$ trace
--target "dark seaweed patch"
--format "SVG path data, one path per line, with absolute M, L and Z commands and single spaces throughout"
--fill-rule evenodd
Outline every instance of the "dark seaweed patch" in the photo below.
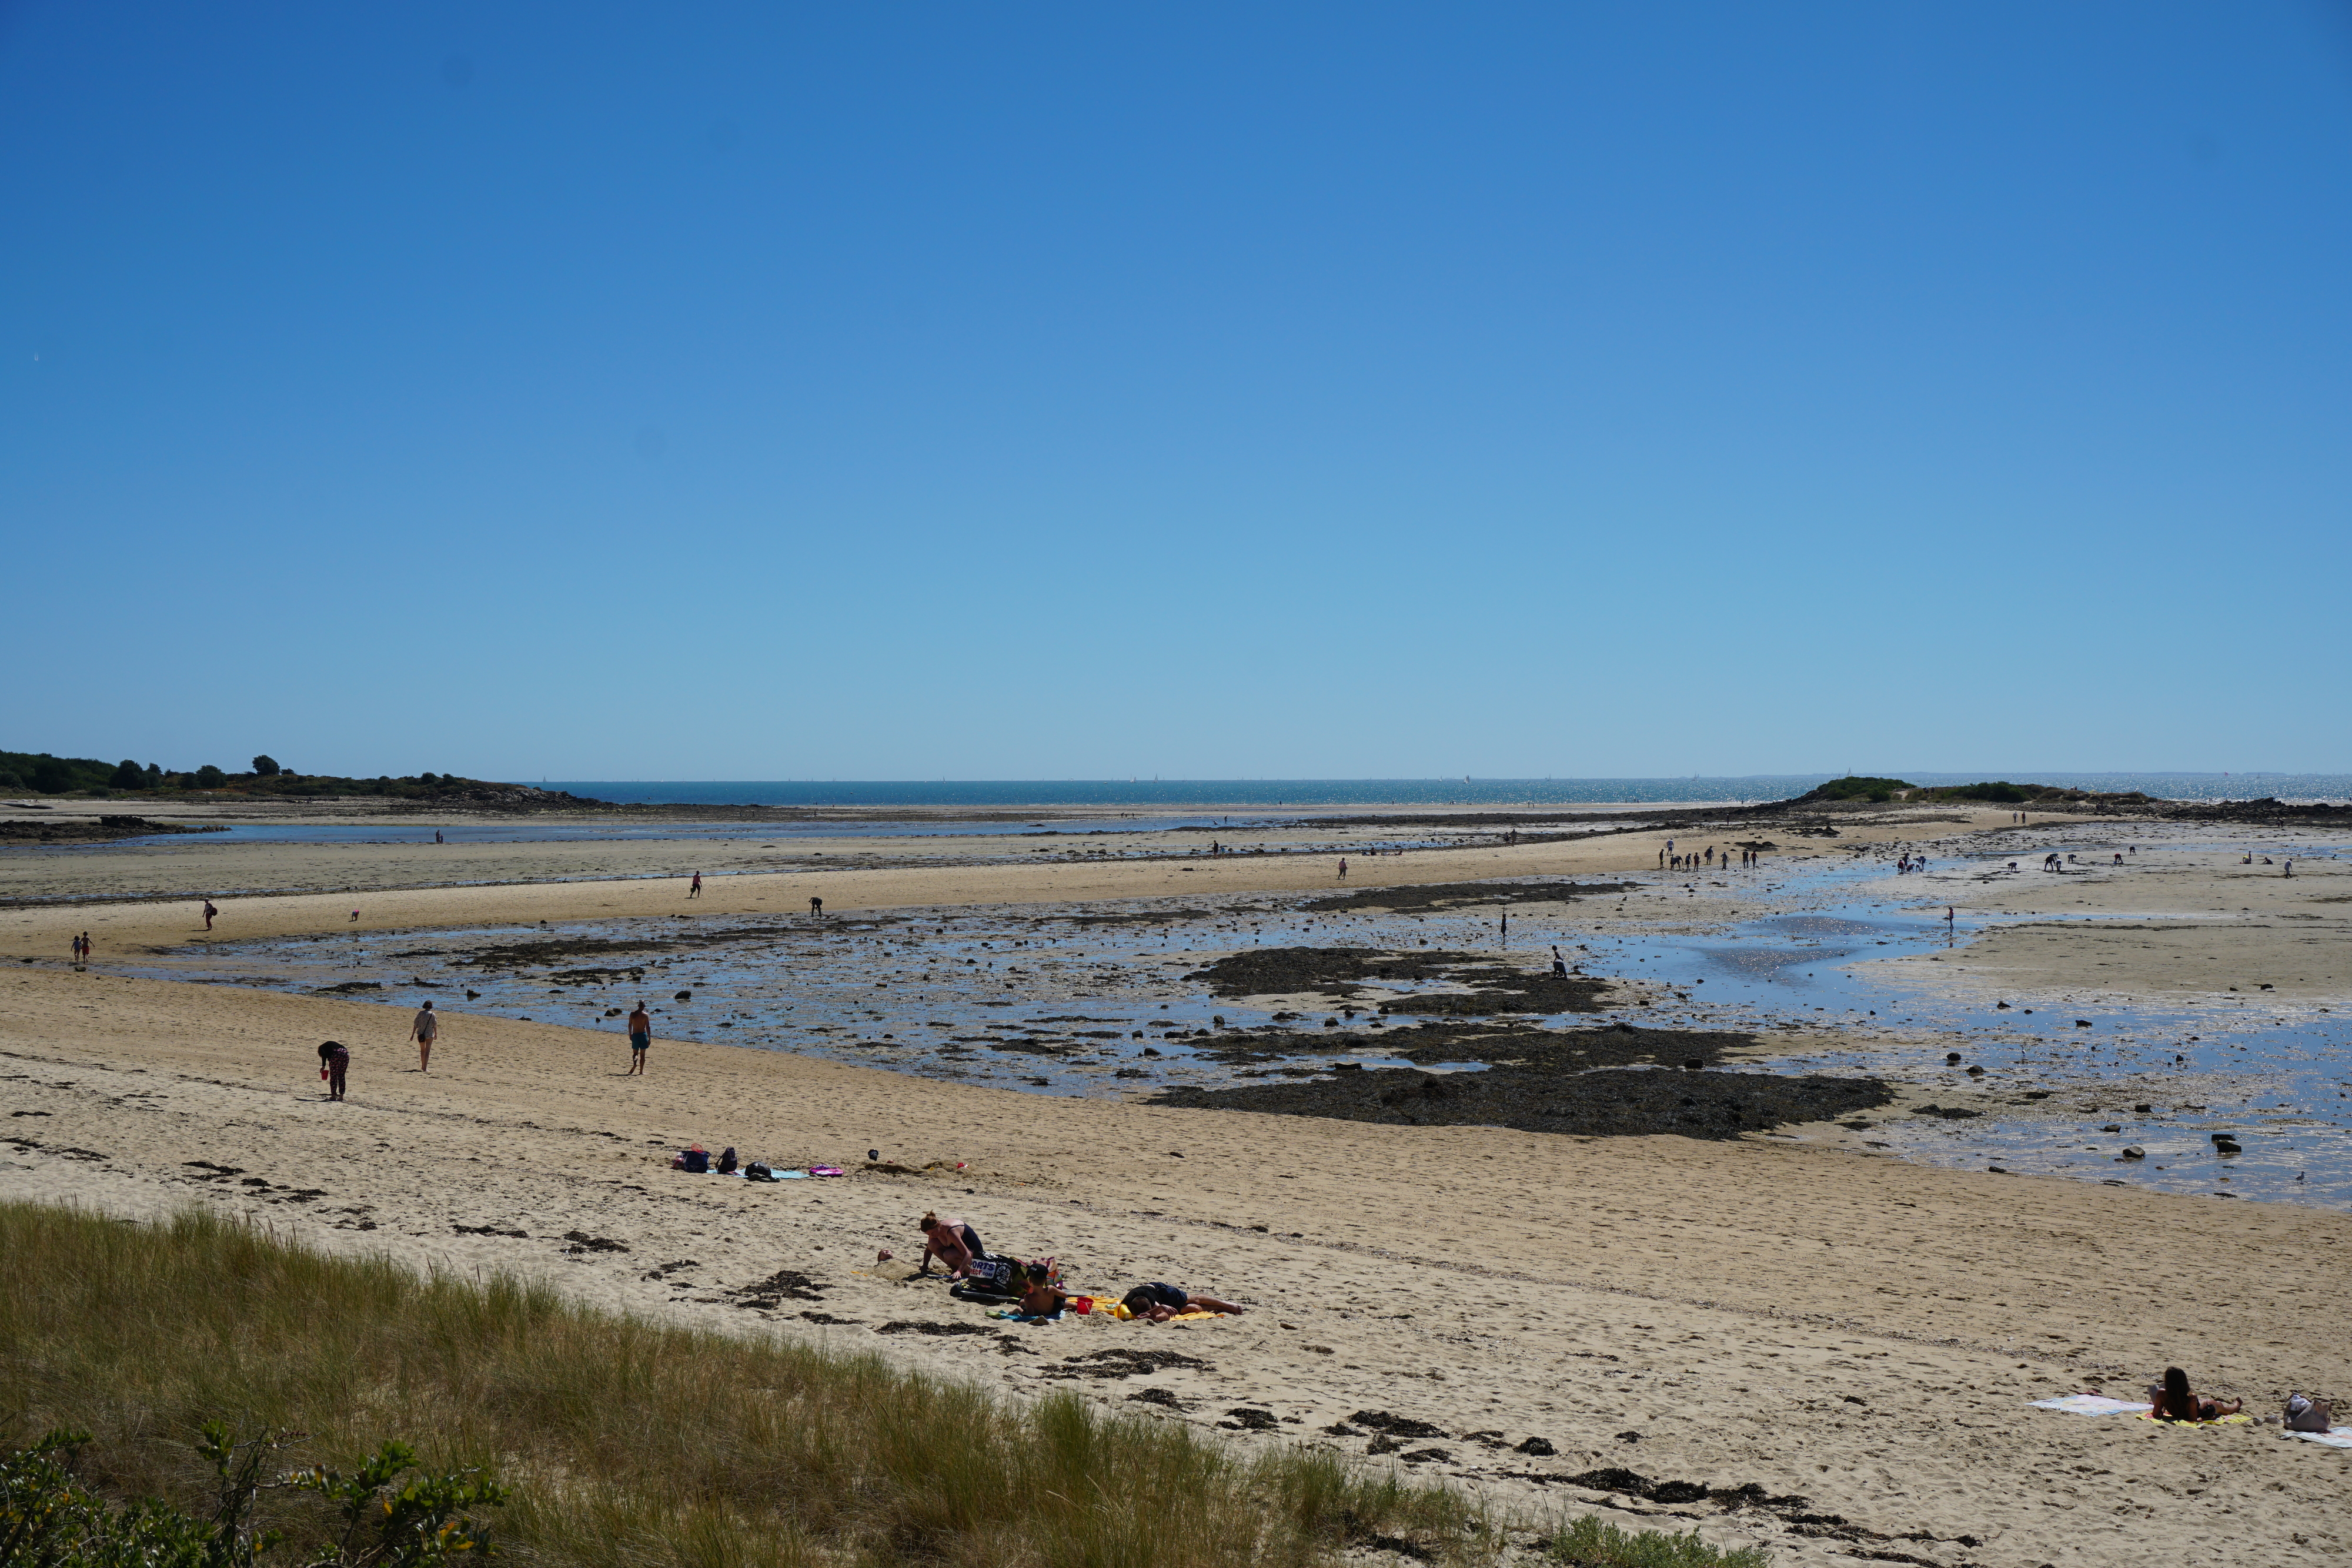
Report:
M 1824 1121 L 1889 1103 L 1894 1095 L 1879 1079 L 1565 1067 L 1556 1056 L 1551 1061 L 1498 1062 L 1485 1072 L 1426 1073 L 1414 1069 L 1370 1070 L 1305 1081 L 1261 1082 L 1226 1089 L 1170 1088 L 1152 1097 L 1152 1103 L 1194 1108 L 1234 1109 L 1408 1125 L 1492 1124 L 1524 1130 L 1592 1136 L 1672 1134 L 1719 1140 L 1791 1123 Z
M 1139 1351 L 1126 1347 L 1115 1347 L 1065 1358 L 1066 1366 L 1041 1368 L 1042 1376 L 1066 1378 L 1122 1379 L 1175 1367 L 1212 1372 L 1213 1364 L 1198 1358 L 1170 1351 Z
M 788 1269 L 779 1270 L 765 1279 L 739 1288 L 731 1292 L 740 1307 L 768 1310 L 777 1309 L 785 1299 L 822 1303 L 825 1299 L 820 1292 L 829 1287 L 803 1272 Z
M 1444 1429 L 1429 1423 L 1396 1416 L 1387 1411 L 1358 1411 L 1348 1418 L 1353 1424 L 1393 1438 L 1414 1437 L 1434 1437 L 1450 1436 Z
M 1635 883 L 1503 883 L 1473 882 L 1412 886 L 1371 887 L 1344 894 L 1307 902 L 1299 907 L 1308 912 L 1339 912 L 1371 909 L 1402 912 L 1451 909 L 1455 907 L 1567 902 L 1576 897 L 1618 894 L 1640 888 Z
M 1406 952 L 1351 948 L 1282 947 L 1250 949 L 1223 957 L 1186 977 L 1224 998 L 1303 993 L 1345 995 L 1381 982 L 1433 980 L 1471 987 L 1474 990 L 1388 998 L 1381 1003 L 1382 1011 L 1465 1013 L 1594 1011 L 1607 983 L 1580 977 L 1563 977 L 1521 969 L 1485 956 L 1450 951 Z

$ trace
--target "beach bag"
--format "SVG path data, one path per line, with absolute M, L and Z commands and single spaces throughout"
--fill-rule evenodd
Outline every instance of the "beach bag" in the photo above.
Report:
M 738 1167 L 738 1161 L 735 1149 L 730 1145 L 723 1150 L 716 1168 L 719 1174 L 732 1174 Z
M 744 1179 L 753 1181 L 772 1182 L 775 1178 L 770 1167 L 763 1163 L 755 1161 L 748 1164 L 743 1167 Z
M 709 1170 L 709 1156 L 707 1151 L 698 1148 L 687 1151 L 680 1156 L 681 1167 L 689 1174 L 708 1174 Z
M 2297 1432 L 2327 1433 L 2331 1428 L 2332 1407 L 2328 1401 L 2311 1398 L 2299 1393 L 2291 1393 L 2285 1406 L 2284 1426 L 2285 1430 Z
M 968 1281 L 975 1287 L 998 1294 L 1020 1295 L 1025 1288 L 1025 1278 L 1018 1260 L 999 1257 L 975 1257 L 967 1270 Z

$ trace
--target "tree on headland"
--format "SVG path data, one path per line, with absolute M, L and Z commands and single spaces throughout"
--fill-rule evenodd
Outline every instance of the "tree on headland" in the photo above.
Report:
M 280 765 L 267 754 L 255 757 L 252 760 L 252 770 L 255 775 L 264 778 L 275 777 L 281 772 Z
M 217 789 L 226 782 L 226 775 L 216 766 L 206 764 L 198 768 L 194 776 L 196 787 L 203 789 Z
M 142 789 L 149 787 L 148 774 L 133 760 L 126 758 L 119 764 L 110 782 L 110 788 L 123 789 Z

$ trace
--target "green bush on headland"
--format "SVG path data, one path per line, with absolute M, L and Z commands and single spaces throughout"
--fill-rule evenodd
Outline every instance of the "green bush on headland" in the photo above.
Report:
M 128 758 L 110 764 L 99 759 L 0 751 L 0 793 L 85 794 L 147 793 L 161 796 L 194 791 L 228 791 L 249 797 L 305 799 L 349 796 L 371 796 L 423 801 L 455 800 L 497 803 L 525 796 L 549 804 L 570 799 L 519 786 L 428 771 L 412 777 L 368 779 L 298 775 L 266 754 L 252 758 L 252 771 L 234 775 L 211 763 L 184 772 Z
M 1826 802 L 1865 799 L 1876 802 L 1885 802 L 1917 788 L 1901 779 L 1853 776 L 1847 776 L 1823 784 L 1796 800 L 1800 802 Z
M 2053 804 L 2131 805 L 2149 802 L 2154 799 L 2141 792 L 2103 793 L 2064 787 L 1988 781 L 1956 786 L 1921 787 L 1895 779 L 1850 776 L 1826 782 L 1787 804 L 1816 804 L 1859 800 L 1885 803 L 1892 801 L 1977 801 L 2013 804 L 2048 803 Z

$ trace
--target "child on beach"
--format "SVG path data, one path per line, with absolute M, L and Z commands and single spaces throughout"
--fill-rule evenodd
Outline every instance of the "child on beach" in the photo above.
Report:
M 1044 1262 L 1031 1262 L 1026 1269 L 1026 1289 L 1019 1302 L 1019 1310 L 1024 1315 L 1038 1318 L 1049 1318 L 1058 1313 L 1072 1298 L 1050 1281 L 1049 1266 Z

